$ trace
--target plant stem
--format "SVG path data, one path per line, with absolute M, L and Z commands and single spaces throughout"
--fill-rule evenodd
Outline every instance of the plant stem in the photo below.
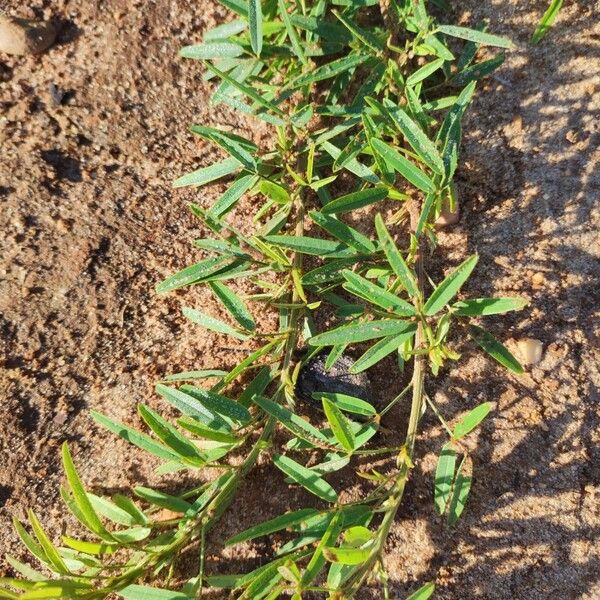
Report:
M 377 561 L 381 560 L 381 554 L 397 512 L 402 500 L 405 488 L 413 463 L 414 447 L 424 400 L 424 381 L 426 369 L 426 358 L 424 354 L 419 353 L 414 356 L 413 373 L 411 381 L 412 393 L 411 408 L 405 441 L 403 449 L 404 455 L 400 454 L 399 459 L 402 460 L 396 480 L 384 504 L 386 511 L 382 521 L 369 559 L 359 567 L 355 573 L 342 588 L 340 598 L 352 598 L 372 571 Z M 417 311 L 424 291 L 423 238 L 420 236 L 415 257 L 415 268 L 420 297 L 414 300 Z M 420 202 L 413 198 L 408 206 L 411 231 L 415 232 L 419 218 Z M 415 350 L 420 350 L 425 343 L 423 325 L 419 321 L 415 339 Z

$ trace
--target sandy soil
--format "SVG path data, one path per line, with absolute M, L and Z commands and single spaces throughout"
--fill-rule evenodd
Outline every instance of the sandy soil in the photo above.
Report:
M 200 193 L 171 191 L 170 181 L 193 166 L 211 163 L 213 150 L 192 140 L 185 130 L 191 122 L 232 123 L 236 117 L 209 104 L 199 65 L 175 58 L 179 46 L 199 40 L 204 30 L 228 16 L 215 2 L 114 0 L 105 2 L 32 0 L 26 9 L 16 0 L 1 3 L 2 7 L 23 17 L 54 18 L 60 29 L 58 44 L 40 58 L 0 57 L 0 367 L 0 551 L 24 557 L 8 521 L 33 506 L 54 537 L 61 532 L 59 444 L 68 439 L 86 482 L 101 490 L 125 489 L 135 483 L 157 483 L 146 457 L 91 425 L 87 409 L 94 408 L 136 424 L 135 403 L 144 400 L 157 407 L 151 385 L 161 375 L 186 368 L 234 366 L 239 355 L 224 340 L 201 334 L 179 317 L 179 295 L 157 298 L 152 289 L 157 281 L 194 260 L 190 241 L 201 232 L 185 209 L 187 199 L 208 203 L 220 192 L 218 185 Z M 473 443 L 476 478 L 466 516 L 452 530 L 433 515 L 431 475 L 442 437 L 433 420 L 419 444 L 420 458 L 399 520 L 389 541 L 387 558 L 393 592 L 400 599 L 420 583 L 437 577 L 439 598 L 523 599 L 600 598 L 600 497 L 598 309 L 599 243 L 598 112 L 600 108 L 599 44 L 591 0 L 566 3 L 553 32 L 536 48 L 527 41 L 547 2 L 468 2 L 458 3 L 456 18 L 468 25 L 488 17 L 493 31 L 510 36 L 517 45 L 495 77 L 482 86 L 466 121 L 463 163 L 457 178 L 464 208 L 461 224 L 441 236 L 446 269 L 476 250 L 482 259 L 467 291 L 473 295 L 520 294 L 532 299 L 527 311 L 494 321 L 490 328 L 504 339 L 534 337 L 544 342 L 544 360 L 521 377 L 512 377 L 466 346 L 460 368 L 445 370 L 428 388 L 450 418 L 486 399 L 496 408 Z M 259 467 L 248 482 L 239 505 L 215 538 L 305 500 L 304 492 L 279 493 L 280 477 Z M 255 566 L 268 549 L 258 543 L 236 557 L 236 568 Z M 407 412 L 402 407 L 387 424 L 402 426 Z M 66 93 L 60 105 L 53 99 L 50 83 Z M 374 378 L 382 394 L 388 378 L 379 370 Z M 160 480 L 165 489 L 179 489 L 182 481 Z M 194 302 L 210 303 L 208 295 L 194 290 Z M 245 123 L 238 123 L 244 132 L 257 136 Z M 380 597 L 366 590 L 361 597 Z

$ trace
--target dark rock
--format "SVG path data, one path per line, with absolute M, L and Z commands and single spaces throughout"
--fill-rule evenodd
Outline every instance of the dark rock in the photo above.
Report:
M 321 353 L 308 361 L 301 369 L 296 384 L 296 396 L 307 402 L 320 405 L 320 402 L 311 396 L 315 392 L 340 393 L 358 398 L 376 405 L 376 401 L 373 397 L 371 382 L 366 372 L 355 374 L 348 372 L 355 359 L 343 353 L 329 371 L 324 368 L 328 353 Z

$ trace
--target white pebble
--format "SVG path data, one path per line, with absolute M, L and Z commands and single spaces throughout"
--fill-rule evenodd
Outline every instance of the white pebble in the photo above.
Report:
M 54 42 L 56 35 L 55 29 L 51 23 L 42 21 L 37 21 L 15 18 L 0 14 L 0 52 L 16 55 L 36 54 L 44 51 Z
M 526 365 L 535 365 L 541 361 L 543 353 L 543 345 L 541 341 L 533 338 L 524 338 L 517 341 L 517 345 L 522 362 Z

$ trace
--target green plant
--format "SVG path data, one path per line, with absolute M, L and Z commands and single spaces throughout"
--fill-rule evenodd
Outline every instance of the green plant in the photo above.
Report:
M 114 592 L 127 599 L 201 598 L 204 586 L 235 589 L 241 598 L 303 597 L 304 592 L 323 592 L 331 598 L 351 598 L 367 580 L 378 581 L 389 596 L 381 555 L 413 465 L 420 416 L 428 406 L 448 433 L 435 473 L 435 509 L 453 523 L 462 513 L 471 484 L 471 457 L 461 441 L 486 417 L 491 404 L 479 404 L 451 428 L 426 392 L 427 372 L 435 376 L 446 361 L 460 358 L 447 341 L 457 327 L 505 367 L 519 374 L 521 366 L 505 347 L 471 320 L 522 308 L 527 303 L 516 298 L 455 299 L 477 264 L 476 254 L 467 258 L 436 285 L 427 277 L 424 264 L 427 246 L 436 247 L 435 221 L 445 205 L 456 203 L 453 179 L 457 167 L 462 118 L 479 80 L 502 63 L 502 55 L 476 63 L 479 44 L 510 48 L 508 40 L 479 30 L 440 24 L 427 12 L 424 0 L 319 0 L 315 2 L 220 0 L 240 17 L 208 32 L 202 44 L 183 48 L 181 56 L 203 60 L 216 86 L 212 99 L 270 124 L 277 133 L 273 146 L 264 148 L 232 132 L 195 124 L 191 131 L 220 147 L 228 157 L 177 179 L 175 187 L 202 186 L 229 176 L 233 179 L 224 194 L 209 208 L 193 204 L 190 208 L 212 235 L 193 244 L 210 255 L 157 285 L 160 294 L 191 285 L 208 285 L 229 315 L 227 322 L 186 306 L 182 314 L 205 329 L 256 343 L 256 349 L 230 371 L 201 370 L 167 376 L 155 390 L 182 414 L 175 425 L 142 403 L 138 412 L 153 435 L 142 433 L 94 411 L 96 422 L 162 460 L 158 473 L 201 469 L 215 476 L 175 497 L 143 486 L 133 489 L 138 501 L 118 494 L 109 499 L 85 491 L 65 444 L 62 455 L 68 484 L 61 491 L 65 504 L 94 540 L 63 536 L 60 546 L 52 544 L 34 513 L 28 513 L 32 534 L 16 519 L 15 528 L 30 552 L 58 578 L 53 579 L 10 557 L 9 563 L 25 578 L 0 580 L 0 598 L 102 598 Z M 293 532 L 272 561 L 245 575 L 206 575 L 206 536 L 234 500 L 239 484 L 261 457 L 270 459 L 288 480 L 324 501 L 322 509 L 302 508 L 274 517 L 228 539 L 227 546 L 285 530 Z M 317 394 L 330 427 L 321 429 L 295 412 L 294 384 L 304 362 L 325 350 L 332 365 L 348 345 L 372 342 L 351 368 L 359 373 L 394 353 L 402 370 L 412 362 L 411 382 L 380 411 L 364 400 L 338 394 Z M 370 455 L 390 456 L 397 466 L 385 475 L 374 470 L 358 473 L 374 486 L 359 502 L 343 504 L 325 475 Z M 409 393 L 413 399 L 404 443 L 396 447 L 375 446 L 380 419 Z M 239 230 L 227 218 L 245 194 L 252 196 L 256 210 L 250 233 Z M 198 551 L 198 573 L 171 591 L 179 557 L 194 548 Z M 279 315 L 276 331 L 258 331 L 249 303 L 260 303 Z M 373 236 L 358 231 L 342 217 L 368 206 L 374 216 Z M 343 323 L 317 333 L 313 316 L 328 308 Z M 243 296 L 234 290 L 235 280 L 243 278 L 256 292 Z M 289 439 L 282 448 L 273 440 L 276 429 L 287 431 Z M 434 592 L 430 582 L 410 597 L 422 600 Z M 309 345 L 300 361 L 294 355 L 303 342 Z M 396 209 L 386 222 L 381 207 Z M 307 456 L 320 459 L 308 468 Z M 147 587 L 153 579 L 163 588 Z
M 562 8 L 563 0 L 552 0 L 548 8 L 544 14 L 532 36 L 531 43 L 536 44 L 544 37 L 554 22 L 561 8 Z

